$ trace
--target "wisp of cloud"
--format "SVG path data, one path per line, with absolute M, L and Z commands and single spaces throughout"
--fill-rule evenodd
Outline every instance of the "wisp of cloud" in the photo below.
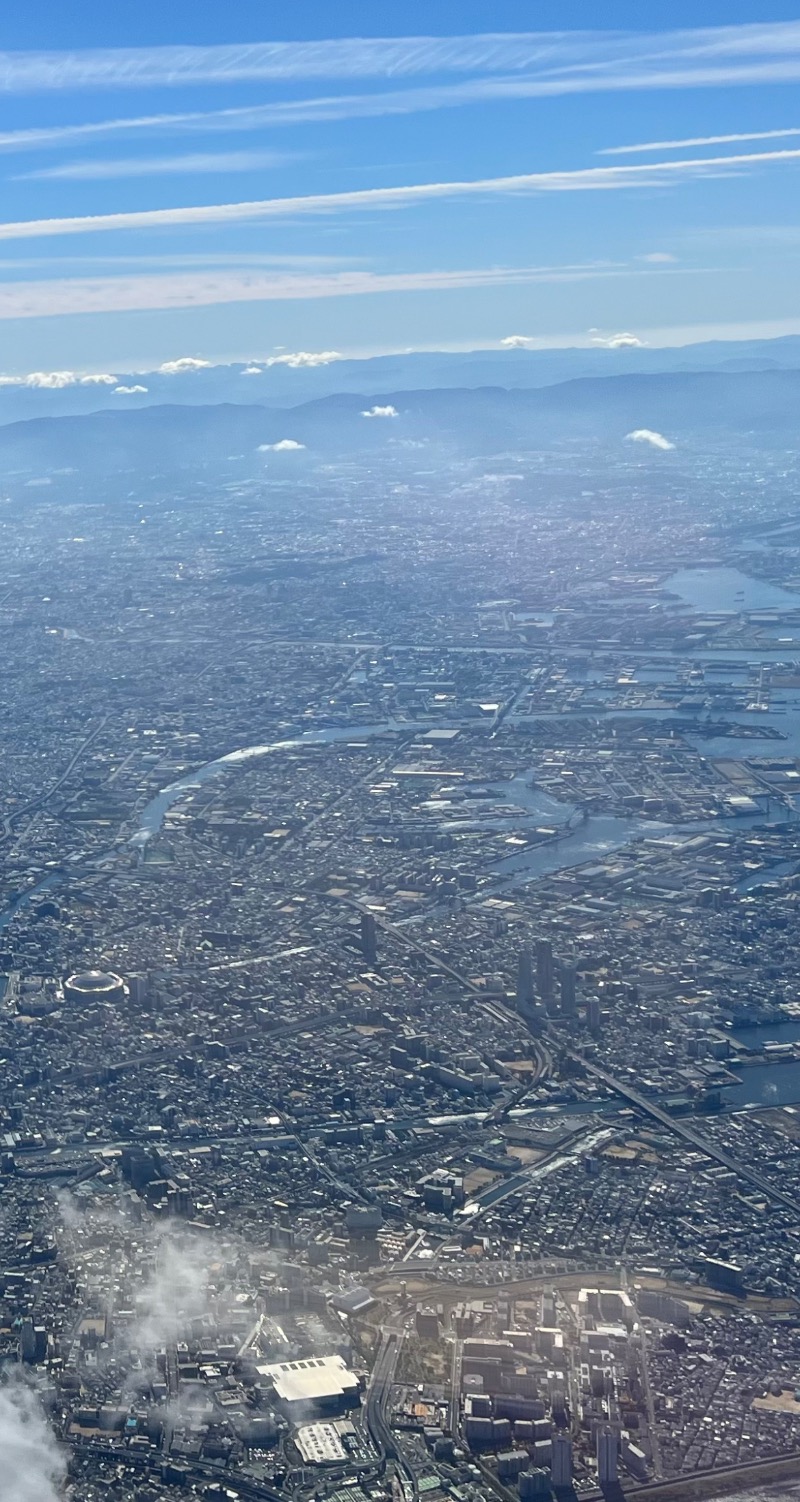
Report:
M 19 1377 L 0 1388 L 0 1461 L 3 1477 L 0 1489 L 4 1502 L 58 1502 L 66 1469 L 65 1463 L 34 1391 Z

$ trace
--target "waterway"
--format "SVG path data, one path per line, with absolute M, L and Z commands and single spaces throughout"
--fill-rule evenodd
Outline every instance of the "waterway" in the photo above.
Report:
M 391 732 L 410 734 L 430 727 L 426 724 L 417 726 L 400 721 L 390 721 L 379 725 L 330 727 L 323 730 L 304 732 L 282 741 L 238 749 L 199 767 L 162 789 L 144 807 L 139 817 L 138 828 L 127 844 L 142 847 L 160 831 L 169 810 L 209 780 L 268 755 L 292 750 L 305 745 L 360 741 Z M 9 926 L 19 911 L 60 885 L 65 878 L 66 870 L 60 869 L 49 872 L 42 881 L 15 895 L 0 913 L 0 933 Z M 119 852 L 120 847 L 113 847 L 103 855 L 93 855 L 91 863 L 113 859 Z M 72 863 L 71 871 L 80 870 L 82 861 Z
M 665 580 L 664 587 L 701 613 L 716 614 L 722 612 L 734 613 L 785 610 L 800 610 L 800 596 L 768 582 L 754 578 L 732 567 L 683 568 Z
M 691 833 L 730 824 L 741 829 L 765 816 L 711 821 L 681 828 L 632 816 L 593 815 L 575 824 L 575 806 L 560 802 L 520 777 L 491 789 L 524 810 L 523 819 L 562 831 L 564 836 L 498 860 L 492 872 L 503 885 L 539 879 L 571 867 L 602 859 L 642 838 L 681 839 Z M 201 766 L 160 790 L 143 808 L 130 843 L 141 848 L 159 832 L 169 811 L 207 781 L 264 757 L 306 746 L 373 739 L 391 733 L 408 737 L 430 728 L 428 723 L 397 720 L 377 724 L 337 726 L 302 732 L 280 741 L 240 748 Z M 666 580 L 666 587 L 700 610 L 800 608 L 800 597 L 729 568 L 683 569 Z M 800 754 L 800 694 L 785 696 L 785 712 L 753 715 L 752 723 L 777 726 L 787 738 L 779 741 L 702 737 L 702 721 L 694 744 L 705 755 Z M 0 914 L 0 932 L 24 906 L 60 884 L 66 873 L 51 870 L 39 884 L 15 896 Z M 733 664 L 767 659 L 773 652 L 721 651 L 697 654 Z M 663 657 L 686 657 L 666 651 L 648 653 L 653 661 Z M 670 711 L 654 711 L 651 718 L 669 718 Z M 112 860 L 120 848 L 113 847 L 105 857 Z M 80 870 L 82 862 L 77 860 L 70 869 Z
M 143 808 L 129 844 L 142 848 L 159 832 L 169 811 L 210 780 L 269 756 L 308 746 L 367 741 L 391 733 L 408 737 L 431 728 L 428 722 L 390 721 L 376 724 L 328 727 L 322 730 L 304 732 L 280 741 L 240 748 L 199 767 L 160 790 Z M 523 872 L 529 881 L 603 856 L 648 834 L 675 834 L 671 826 L 631 817 L 590 816 L 562 840 L 558 839 L 500 862 L 495 869 L 500 878 Z M 528 822 L 536 821 L 562 829 L 577 812 L 572 804 L 561 803 L 540 789 L 531 788 L 523 775 L 492 789 L 524 809 Z M 9 925 L 19 910 L 62 882 L 65 872 L 53 871 L 41 882 L 14 897 L 0 915 L 0 932 Z M 118 851 L 112 847 L 105 858 L 112 859 Z M 747 821 L 739 819 L 737 823 L 741 828 Z M 80 870 L 80 862 L 71 869 Z
M 739 829 L 763 821 L 764 814 L 701 822 L 681 827 L 631 816 L 592 815 L 567 829 L 578 811 L 573 804 L 562 803 L 529 783 L 524 775 L 490 788 L 525 811 L 520 823 L 537 823 L 563 831 L 563 836 L 500 860 L 491 871 L 503 885 L 511 885 L 517 876 L 522 884 L 577 866 L 598 860 L 643 838 L 673 839 L 677 841 L 703 830 L 731 825 Z M 159 832 L 169 811 L 207 782 L 267 756 L 311 746 L 343 742 L 361 742 L 391 734 L 410 736 L 430 728 L 429 724 L 392 721 L 376 724 L 328 727 L 322 730 L 305 732 L 281 741 L 241 748 L 202 765 L 159 791 L 144 807 L 128 844 L 142 849 Z M 6 929 L 20 910 L 63 883 L 65 870 L 54 870 L 34 886 L 16 895 L 0 913 L 0 932 Z M 120 849 L 114 846 L 103 856 L 93 856 L 92 863 L 113 859 Z M 83 862 L 77 861 L 69 869 L 79 871 Z M 508 827 L 504 818 L 499 827 Z
M 750 1027 L 739 1027 L 731 1029 L 731 1036 L 750 1050 L 757 1051 L 767 1043 L 784 1043 L 800 1041 L 800 1020 L 787 1019 L 773 1021 Z
M 763 1109 L 771 1106 L 800 1105 L 800 1062 L 789 1061 L 784 1063 L 745 1066 L 741 1071 L 741 1080 L 739 1084 L 725 1087 L 721 1093 L 726 1109 Z

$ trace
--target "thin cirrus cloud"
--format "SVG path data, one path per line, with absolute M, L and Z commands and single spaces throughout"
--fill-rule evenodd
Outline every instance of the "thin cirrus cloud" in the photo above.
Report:
M 385 293 L 441 291 L 548 283 L 566 283 L 615 277 L 647 277 L 685 274 L 672 268 L 634 268 L 628 263 L 591 263 L 583 266 L 487 268 L 398 273 L 345 272 L 307 276 L 295 275 L 187 274 L 183 276 L 141 276 L 0 282 L 0 318 L 11 319 L 208 306 L 244 302 L 315 300 Z M 301 352 L 301 356 L 273 357 L 263 363 L 298 367 L 331 362 L 337 356 L 329 350 L 318 356 Z M 209 367 L 210 361 L 186 357 L 161 365 L 160 374 L 181 374 Z
M 408 89 L 279 101 L 253 107 L 150 115 L 0 132 L 0 149 L 20 150 L 136 132 L 247 130 L 270 126 L 429 111 L 484 102 L 581 93 L 733 86 L 797 81 L 800 77 L 800 22 L 644 33 L 612 32 L 539 33 L 437 38 L 346 39 L 301 43 L 277 43 L 242 46 L 96 50 L 68 53 L 0 53 L 0 92 L 169 86 L 262 79 L 295 80 L 329 78 L 343 81 L 363 77 L 394 79 L 430 74 L 470 73 L 488 75 Z
M 675 67 L 707 69 L 719 63 L 739 68 L 746 62 L 772 65 L 800 57 L 800 22 L 788 21 L 664 31 L 600 31 L 501 33 L 437 37 L 351 38 L 202 46 L 168 46 L 70 51 L 21 51 L 0 53 L 0 92 L 13 93 L 62 90 L 189 86 L 199 84 L 316 79 L 390 78 L 459 73 L 514 73 L 538 68 L 553 82 L 593 87 L 592 73 L 605 69 L 616 76 L 641 70 L 655 73 Z
M 243 151 L 223 153 L 197 153 L 168 157 L 126 158 L 114 160 L 93 159 L 72 161 L 15 175 L 14 181 L 51 180 L 73 180 L 78 181 L 111 180 L 159 175 L 184 175 L 243 172 L 271 168 L 296 160 L 295 155 L 272 152 Z
M 49 146 L 58 147 L 129 135 L 162 137 L 168 134 L 238 132 L 367 118 L 411 115 L 478 104 L 591 92 L 615 92 L 774 83 L 800 81 L 800 59 L 736 69 L 663 71 L 657 76 L 647 73 L 592 74 L 573 78 L 523 77 L 471 79 L 465 82 L 364 94 L 333 95 L 212 111 L 194 111 L 112 118 L 90 122 L 25 128 L 0 132 L 0 151 L 20 152 Z M 666 150 L 681 144 L 700 145 L 762 139 L 778 139 L 796 132 L 781 131 L 713 137 L 661 143 Z M 599 154 L 620 154 L 651 149 L 649 143 L 630 147 L 608 148 Z
M 603 156 L 625 155 L 665 150 L 697 148 L 701 147 L 783 139 L 800 136 L 800 128 L 791 128 L 752 132 L 743 132 L 640 143 L 621 146 L 602 148 L 597 154 Z
M 217 223 L 232 223 L 313 214 L 334 214 L 356 210 L 406 207 L 417 202 L 487 195 L 506 195 L 660 187 L 674 181 L 711 176 L 800 159 L 800 148 L 756 153 L 745 153 L 642 164 L 630 164 L 533 173 L 469 181 L 450 181 L 241 202 L 94 215 L 0 222 L 0 240 L 6 240 Z

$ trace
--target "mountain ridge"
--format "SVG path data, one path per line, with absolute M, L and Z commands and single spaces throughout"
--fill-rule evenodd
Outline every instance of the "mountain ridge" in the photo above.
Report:
M 677 446 L 707 441 L 742 439 L 794 442 L 800 437 L 800 370 L 774 370 L 751 373 L 692 372 L 581 378 L 544 387 L 512 389 L 496 386 L 382 392 L 376 402 L 374 393 L 334 393 L 287 409 L 259 404 L 216 403 L 203 406 L 175 403 L 73 416 L 41 417 L 0 426 L 0 472 L 9 477 L 14 471 L 43 473 L 65 467 L 100 474 L 136 469 L 159 473 L 243 461 L 258 473 L 265 463 L 286 465 L 435 445 L 453 453 L 488 454 L 543 448 L 567 442 L 620 444 L 636 428 L 660 431 Z M 301 447 L 292 453 L 259 452 L 286 439 Z M 364 416 L 374 406 L 396 410 L 396 415 Z
M 734 371 L 800 368 L 800 336 L 790 335 L 771 340 L 711 341 L 669 348 L 629 347 L 616 349 L 567 347 L 545 350 L 517 348 L 457 352 L 427 351 L 334 360 L 314 366 L 257 363 L 259 374 L 248 374 L 255 366 L 241 361 L 170 373 L 158 370 L 118 373 L 109 384 L 81 384 L 78 375 L 62 387 L 5 384 L 19 378 L 0 376 L 0 424 L 38 416 L 76 415 L 101 410 L 130 410 L 177 401 L 182 405 L 204 405 L 228 402 L 248 406 L 254 401 L 285 407 L 344 391 L 354 395 L 375 396 L 385 391 L 461 388 L 500 385 L 510 389 L 535 389 L 578 378 L 611 378 L 627 374 L 688 373 L 695 370 Z

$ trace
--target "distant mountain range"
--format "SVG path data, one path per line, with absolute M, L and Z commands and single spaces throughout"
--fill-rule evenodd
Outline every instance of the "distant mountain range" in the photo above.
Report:
M 450 454 L 495 455 L 549 448 L 560 442 L 601 443 L 620 448 L 631 431 L 646 429 L 665 435 L 680 457 L 681 448 L 743 441 L 756 445 L 795 446 L 800 440 L 800 370 L 769 370 L 744 373 L 694 372 L 578 379 L 532 390 L 495 387 L 413 390 L 363 394 L 341 393 L 289 408 L 228 403 L 200 406 L 171 404 L 66 417 L 43 417 L 0 427 L 0 478 L 6 485 L 29 478 L 76 474 L 81 477 L 136 474 L 138 478 L 204 469 L 235 474 L 291 474 L 313 462 L 407 451 L 411 462 Z M 671 463 L 671 455 L 662 452 L 658 459 Z
M 800 368 L 800 336 L 772 340 L 704 343 L 672 349 L 618 348 L 531 350 L 517 348 L 463 353 L 414 353 L 355 360 L 337 360 L 314 367 L 264 363 L 221 365 L 175 372 L 116 373 L 109 384 L 67 384 L 57 388 L 6 384 L 8 377 L 0 377 L 0 424 L 40 416 L 74 415 L 105 409 L 117 411 L 164 404 L 205 405 L 219 404 L 291 406 L 334 394 L 348 393 L 371 398 L 386 392 L 499 386 L 510 389 L 535 389 L 575 379 L 690 372 L 702 370 L 730 373 Z

